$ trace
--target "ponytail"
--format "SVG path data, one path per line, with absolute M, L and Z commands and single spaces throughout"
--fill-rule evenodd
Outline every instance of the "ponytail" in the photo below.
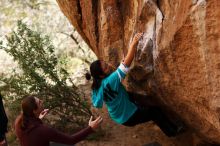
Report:
M 30 119 L 35 117 L 34 113 L 34 109 L 35 110 L 38 108 L 36 103 L 35 98 L 34 96 L 29 96 L 25 97 L 22 101 L 22 112 L 18 119 L 18 123 L 21 129 L 23 130 L 27 129 L 30 123 L 29 124 Z
M 91 90 L 98 89 L 100 87 L 102 80 L 103 79 L 99 79 L 93 78 L 93 82 L 91 88 L 93 89 Z M 91 79 L 91 74 L 87 73 L 86 72 L 85 76 L 88 81 Z
M 18 118 L 17 122 L 21 130 L 23 130 L 23 131 L 27 129 L 28 125 L 28 118 L 23 115 L 25 114 L 21 113 Z
M 86 73 L 85 76 L 87 80 L 90 80 L 92 76 L 93 77 L 93 81 L 92 86 L 91 85 L 92 90 L 97 89 L 101 86 L 102 79 L 103 78 L 99 77 L 105 75 L 102 69 L 100 60 L 97 60 L 93 62 L 90 66 L 90 73 Z
M 86 79 L 89 81 L 91 78 L 90 72 L 89 74 L 88 71 L 85 75 Z

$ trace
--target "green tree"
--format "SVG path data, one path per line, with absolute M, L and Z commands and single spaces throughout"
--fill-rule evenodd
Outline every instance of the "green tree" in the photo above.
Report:
M 44 103 L 47 108 L 51 109 L 51 113 L 55 116 L 51 116 L 50 120 L 53 120 L 54 125 L 59 128 L 66 129 L 78 128 L 84 126 L 87 122 L 89 115 L 91 116 L 90 107 L 86 100 L 84 95 L 72 82 L 67 71 L 61 66 L 63 61 L 59 61 L 54 52 L 55 49 L 50 40 L 48 36 L 45 36 L 39 33 L 28 28 L 26 24 L 22 23 L 22 21 L 18 21 L 17 30 L 12 32 L 11 35 L 6 37 L 7 41 L 5 46 L 2 41 L 0 44 L 0 48 L 5 50 L 9 54 L 11 55 L 18 64 L 21 70 L 21 73 L 15 73 L 9 77 L 4 77 L 2 76 L 0 80 L 4 82 L 4 86 L 1 86 L 0 89 L 5 96 L 8 103 L 10 103 L 9 109 L 11 109 L 11 112 L 18 112 L 19 104 L 24 95 L 33 94 L 44 100 Z

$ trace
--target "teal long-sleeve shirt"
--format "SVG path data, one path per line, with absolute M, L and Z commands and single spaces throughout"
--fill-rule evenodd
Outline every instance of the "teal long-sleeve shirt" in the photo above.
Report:
M 102 80 L 101 86 L 99 88 L 92 91 L 92 102 L 94 107 L 98 108 L 102 108 L 104 102 L 106 104 L 109 114 L 112 120 L 119 124 L 123 124 L 125 122 L 134 114 L 137 109 L 136 105 L 129 100 L 129 96 L 125 88 L 121 82 L 125 77 L 128 71 L 127 67 L 121 63 L 117 70 L 112 73 L 108 76 Z

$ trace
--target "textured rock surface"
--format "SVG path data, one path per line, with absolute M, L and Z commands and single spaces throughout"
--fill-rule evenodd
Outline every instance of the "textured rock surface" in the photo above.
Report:
M 110 62 L 115 65 L 121 60 L 126 53 L 129 43 L 135 32 L 144 32 L 144 36 L 138 45 L 138 48 L 133 67 L 127 81 L 128 88 L 142 94 L 156 94 L 161 103 L 162 103 L 174 111 L 194 130 L 202 137 L 211 142 L 215 142 L 220 143 L 220 126 L 219 122 L 220 102 L 220 29 L 220 0 L 180 0 L 176 1 L 170 0 L 160 0 L 156 1 L 146 0 L 57 0 L 61 9 L 66 16 L 99 58 Z

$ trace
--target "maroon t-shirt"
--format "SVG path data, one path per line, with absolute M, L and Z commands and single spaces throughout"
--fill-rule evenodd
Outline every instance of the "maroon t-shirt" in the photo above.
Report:
M 29 123 L 31 123 L 25 131 L 21 130 L 20 126 L 18 123 L 18 119 L 17 117 L 15 124 L 15 131 L 21 145 L 22 146 L 49 146 L 50 141 L 51 142 L 55 142 L 63 144 L 74 144 L 84 139 L 90 134 L 93 132 L 93 131 L 91 127 L 88 127 L 78 132 L 73 135 L 68 135 L 57 130 L 49 127 L 43 124 L 41 120 L 37 118 L 32 118 Z

